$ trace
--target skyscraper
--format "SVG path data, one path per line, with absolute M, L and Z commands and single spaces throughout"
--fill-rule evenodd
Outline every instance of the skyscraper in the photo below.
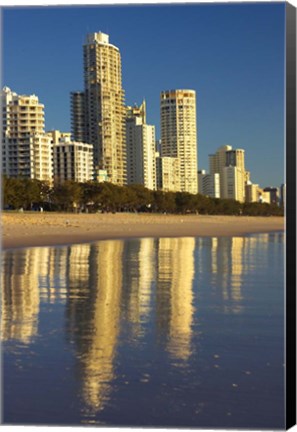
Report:
M 72 123 L 72 132 L 74 140 L 92 144 L 94 148 L 94 160 L 95 170 L 102 169 L 106 170 L 110 182 L 120 185 L 126 184 L 126 159 L 125 136 L 125 118 L 124 91 L 122 87 L 121 54 L 117 47 L 109 43 L 109 35 L 100 32 L 87 35 L 83 48 L 84 56 L 84 92 L 75 92 L 71 93 Z
M 194 90 L 171 90 L 161 92 L 161 133 L 162 157 L 173 157 L 179 159 L 180 191 L 196 194 L 198 190 L 197 169 L 197 161 L 198 163 L 197 150 L 196 117 L 196 94 Z
M 155 146 L 155 126 L 146 124 L 146 111 L 145 100 L 140 107 L 127 107 L 126 128 L 127 165 L 127 178 L 128 184 L 142 184 L 147 188 L 152 190 L 156 189 L 156 169 Z

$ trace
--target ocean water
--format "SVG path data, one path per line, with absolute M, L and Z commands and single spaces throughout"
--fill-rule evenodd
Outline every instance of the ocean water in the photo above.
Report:
M 151 426 L 174 427 L 284 429 L 284 237 L 281 232 L 240 237 L 204 238 L 173 238 L 116 240 L 72 246 L 19 249 L 4 252 L 2 259 L 2 308 L 1 323 L 2 357 L 2 420 L 4 424 Z

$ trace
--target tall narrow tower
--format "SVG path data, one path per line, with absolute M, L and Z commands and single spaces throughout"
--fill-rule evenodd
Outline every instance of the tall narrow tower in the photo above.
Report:
M 196 92 L 193 90 L 171 90 L 161 92 L 161 130 L 162 156 L 179 158 L 180 164 L 180 191 L 196 194 L 198 192 L 197 165 L 198 160 L 197 153 L 196 113 Z
M 121 58 L 119 48 L 109 43 L 109 35 L 100 32 L 87 35 L 83 48 L 84 58 L 84 93 L 72 94 L 72 114 L 74 138 L 76 133 L 81 134 L 83 129 L 83 141 L 92 144 L 94 148 L 94 161 L 95 169 L 105 169 L 110 182 L 120 185 L 126 184 L 126 159 L 125 136 L 125 116 L 124 93 L 122 86 Z M 76 123 L 79 118 L 79 124 Z

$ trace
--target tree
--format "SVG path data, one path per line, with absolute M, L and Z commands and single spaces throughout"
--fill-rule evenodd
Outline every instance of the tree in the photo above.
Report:
M 159 191 L 154 191 L 154 200 L 152 208 L 153 208 L 153 211 L 170 213 L 174 213 L 176 211 L 175 194 L 176 193 L 170 192 L 165 192 L 161 191 L 157 190 Z
M 196 200 L 196 196 L 187 192 L 177 192 L 175 195 L 175 200 L 176 208 L 177 212 L 182 213 L 192 212 L 196 210 L 196 206 L 197 204 Z
M 64 183 L 56 185 L 51 196 L 52 202 L 56 205 L 59 210 L 66 211 L 73 211 L 73 209 L 80 206 L 81 202 L 82 194 L 82 190 L 81 186 L 77 183 L 72 181 L 65 181 Z

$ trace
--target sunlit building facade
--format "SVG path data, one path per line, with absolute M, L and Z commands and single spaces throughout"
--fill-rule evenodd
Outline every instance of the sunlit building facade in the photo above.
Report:
M 40 180 L 51 181 L 52 175 L 52 146 L 51 141 L 44 135 L 44 105 L 40 103 L 37 95 L 19 95 L 12 91 L 8 87 L 4 87 L 1 93 L 2 115 L 2 123 L 3 127 L 2 138 L 2 173 L 8 177 L 21 177 Z
M 228 166 L 223 169 L 223 194 L 222 198 L 231 199 L 241 202 L 244 202 L 245 198 L 244 172 L 239 168 L 235 166 Z
M 157 185 L 157 189 L 161 190 L 165 192 L 179 192 L 181 188 L 180 183 L 180 162 L 179 158 L 173 157 L 159 157 L 159 155 L 156 159 L 156 167 Z
M 95 169 L 106 170 L 110 182 L 120 185 L 126 184 L 126 162 L 125 117 L 124 92 L 122 85 L 121 54 L 117 47 L 109 43 L 109 35 L 100 32 L 87 35 L 83 48 L 84 56 L 84 92 L 75 92 L 71 93 L 72 123 L 72 129 L 73 139 L 92 144 L 94 151 L 94 161 Z
M 220 180 L 220 198 L 227 199 L 234 199 L 241 202 L 245 202 L 245 185 L 249 174 L 245 169 L 245 151 L 241 149 L 234 149 L 229 145 L 224 145 L 217 150 L 215 154 L 209 155 L 209 168 L 210 174 L 219 174 Z
M 156 169 L 155 146 L 155 126 L 146 124 L 146 115 L 145 100 L 140 107 L 127 107 L 126 118 L 126 138 L 127 160 L 127 184 L 140 184 L 151 190 L 156 190 Z
M 209 155 L 209 172 L 210 174 L 214 174 L 216 173 L 220 174 L 220 192 L 221 198 L 224 198 L 223 187 L 224 189 L 223 176 L 223 171 L 226 166 L 226 152 L 233 149 L 230 145 L 225 145 L 220 147 L 219 147 L 215 154 L 213 154 Z
M 255 202 L 259 202 L 259 185 L 257 184 L 253 184 L 250 182 L 249 182 L 245 184 L 245 201 L 248 203 Z
M 58 143 L 54 143 L 54 178 L 55 182 L 60 183 L 69 180 L 77 182 L 83 182 L 92 181 L 94 173 L 93 162 L 93 145 L 84 143 L 72 141 L 68 138 L 61 138 Z
M 204 170 L 200 170 L 202 171 L 198 171 L 198 191 L 200 194 L 208 196 L 214 198 L 220 198 L 220 175 L 219 173 L 209 174 Z
M 169 157 L 178 158 L 180 163 L 180 178 L 179 191 L 196 194 L 198 191 L 197 168 L 198 163 L 197 140 L 196 111 L 196 92 L 193 90 L 171 90 L 161 92 L 160 100 L 161 106 L 161 153 L 162 157 Z

